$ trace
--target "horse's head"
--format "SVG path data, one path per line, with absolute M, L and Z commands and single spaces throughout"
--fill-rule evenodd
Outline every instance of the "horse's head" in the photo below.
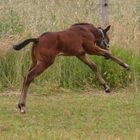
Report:
M 109 30 L 111 26 L 110 24 L 109 26 L 108 26 L 104 29 L 100 27 L 98 28 L 99 32 L 100 36 L 99 34 L 99 40 L 98 38 L 97 44 L 100 48 L 105 49 L 109 49 L 109 44 L 110 40 L 108 34 L 107 33 Z

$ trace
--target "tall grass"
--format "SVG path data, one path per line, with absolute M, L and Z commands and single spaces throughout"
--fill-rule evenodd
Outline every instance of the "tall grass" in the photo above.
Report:
M 33 36 L 37 36 L 43 32 L 48 31 L 56 31 L 61 30 L 68 27 L 74 23 L 79 22 L 90 22 L 98 26 L 101 26 L 100 5 L 100 0 L 93 0 L 95 1 L 87 0 L 76 0 L 78 1 L 73 0 L 69 1 L 70 0 L 45 0 L 47 1 L 41 0 L 11 0 L 0 0 L 0 34 L 10 36 L 16 33 L 23 36 L 25 33 L 26 35 L 30 34 Z M 112 26 L 111 35 L 111 39 L 113 43 L 117 43 L 121 44 L 126 47 L 133 48 L 134 46 L 138 53 L 140 52 L 139 46 L 140 42 L 139 38 L 140 34 L 140 0 L 133 0 L 133 2 L 130 0 L 125 1 L 119 0 L 118 1 L 114 0 L 109 0 L 109 15 L 110 23 Z
M 101 26 L 100 9 L 99 0 L 93 0 L 95 1 L 87 0 L 70 0 L 72 1 L 66 0 L 29 0 L 12 0 L 0 0 L 0 54 L 6 50 L 7 54 L 0 56 L 0 89 L 14 88 L 21 87 L 23 77 L 26 73 L 30 63 L 30 51 L 27 50 L 19 52 L 7 51 L 14 44 L 25 38 L 33 36 L 36 37 L 43 32 L 50 31 L 58 31 L 68 27 L 74 23 L 79 22 L 90 22 L 98 26 Z M 103 76 L 108 82 L 111 87 L 123 87 L 131 83 L 137 84 L 139 79 L 140 71 L 138 60 L 138 55 L 140 52 L 139 43 L 140 45 L 139 35 L 140 37 L 140 9 L 140 4 L 139 0 L 134 0 L 132 4 L 132 0 L 127 0 L 127 2 L 119 0 L 118 1 L 110 0 L 109 3 L 109 9 L 110 23 L 112 27 L 110 34 L 111 39 L 113 47 L 112 51 L 118 56 L 124 60 L 131 65 L 131 71 L 127 72 L 123 70 L 116 64 L 110 61 L 106 61 L 102 58 L 91 56 L 91 59 L 95 61 L 100 66 L 100 70 Z M 98 86 L 98 82 L 96 82 L 95 77 L 91 70 L 81 62 L 75 58 L 58 57 L 54 65 L 47 70 L 42 76 L 35 81 L 35 85 L 52 85 L 48 87 L 58 86 L 71 89 L 76 88 L 80 88 L 80 89 L 92 86 Z M 119 45 L 120 47 L 116 47 Z
M 39 77 L 35 80 L 34 84 L 36 85 L 40 85 L 44 87 L 46 84 L 46 88 L 51 83 L 52 88 L 57 87 L 61 87 L 71 89 L 85 89 L 83 88 L 98 86 L 99 84 L 95 78 L 95 74 L 89 69 L 89 67 L 84 64 L 75 57 L 63 57 L 58 56 L 54 64 L 49 68 Z M 93 61 L 97 63 L 102 75 L 103 75 L 104 79 L 108 82 L 111 87 L 123 87 L 127 86 L 135 81 L 139 81 L 140 79 L 140 67 L 138 64 L 138 60 L 139 58 L 133 55 L 132 54 L 129 50 L 117 47 L 113 47 L 112 52 L 129 64 L 131 67 L 131 71 L 127 71 L 122 68 L 110 60 L 105 60 L 104 58 L 95 56 L 89 56 Z M 30 56 L 30 51 L 26 50 L 24 50 L 20 52 L 11 51 L 7 52 L 7 54 L 0 57 L 0 86 L 1 84 L 0 90 L 5 89 L 9 88 L 9 89 L 13 88 L 13 89 L 21 87 L 21 84 L 23 80 L 24 74 L 25 76 L 27 72 L 30 64 L 31 59 Z
M 9 33 L 7 34 L 11 34 L 13 35 L 18 33 L 23 32 L 24 29 L 23 28 L 22 24 L 20 22 L 20 18 L 15 11 L 11 10 L 10 11 L 1 17 L 0 24 L 0 37 L 5 37 L 6 34 Z

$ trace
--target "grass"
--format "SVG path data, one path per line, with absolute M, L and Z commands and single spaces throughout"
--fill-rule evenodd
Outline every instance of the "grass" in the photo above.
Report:
M 42 93 L 32 93 L 28 96 L 27 105 L 27 113 L 24 115 L 19 114 L 16 104 L 17 104 L 18 98 L 17 96 L 14 96 L 9 93 L 7 95 L 3 94 L 0 99 L 0 139 L 3 140 L 39 140 L 77 140 L 136 140 L 140 139 L 140 120 L 139 116 L 140 114 L 139 110 L 140 106 L 140 96 L 139 92 L 135 92 L 130 90 L 123 89 L 110 94 L 105 94 L 100 91 L 80 92 L 82 93 L 74 92 L 56 92 L 52 94 Z
M 99 82 L 95 79 L 95 75 L 89 68 L 89 67 L 84 64 L 80 61 L 74 57 L 58 57 L 53 65 L 48 69 L 39 77 L 35 80 L 34 84 L 38 86 L 42 85 L 43 89 L 45 85 L 50 85 L 52 86 L 46 86 L 52 88 L 62 87 L 68 89 L 85 89 L 89 87 L 91 88 L 99 86 Z M 116 64 L 110 60 L 105 60 L 104 58 L 97 56 L 90 56 L 90 57 L 93 61 L 97 63 L 102 75 L 111 87 L 111 88 L 118 87 L 125 87 L 132 83 L 137 86 L 136 84 L 139 83 L 140 79 L 140 67 L 138 64 L 139 56 L 136 56 L 129 51 L 129 50 L 119 47 L 114 47 L 112 48 L 112 52 L 131 66 L 131 71 L 127 71 L 122 68 L 117 64 Z M 23 81 L 23 76 L 27 73 L 29 66 L 31 58 L 30 57 L 30 51 L 23 51 L 25 50 L 18 52 L 13 51 L 9 51 L 7 54 L 0 57 L 0 90 L 1 91 L 8 89 L 18 89 L 20 88 Z
M 3 37 L 3 38 L 8 34 L 10 34 L 15 35 L 24 31 L 24 27 L 23 26 L 20 22 L 20 18 L 16 12 L 12 10 L 9 11 L 9 12 L 4 15 L 0 18 L 1 19 L 0 22 L 0 38 Z
M 13 0 L 15 1 L 7 0 L 1 0 L 0 3 L 0 39 L 6 37 L 10 40 L 12 35 L 13 40 L 12 44 L 20 42 L 18 41 L 29 36 L 36 37 L 44 32 L 49 31 L 58 31 L 67 28 L 73 24 L 77 22 L 89 22 L 95 24 L 97 27 L 102 25 L 100 13 L 100 9 L 99 0 L 89 1 L 91 0 L 76 0 L 78 1 L 70 0 L 72 1 L 66 0 L 52 0 L 54 1 L 47 0 L 45 1 L 41 0 L 35 1 L 37 0 L 29 0 L 31 1 L 26 0 L 22 1 L 23 0 Z M 140 52 L 139 46 L 140 42 L 139 40 L 140 32 L 140 4 L 139 0 L 133 0 L 133 3 L 131 0 L 127 0 L 127 2 L 119 0 L 118 1 L 110 0 L 109 3 L 109 14 L 110 24 L 112 25 L 110 33 L 112 44 L 118 43 L 125 47 L 130 48 L 134 50 L 138 53 Z M 0 46 L 0 47 L 7 48 L 7 40 L 2 40 L 3 44 L 5 44 Z M 20 36 L 20 38 L 15 39 L 15 36 Z
M 0 140 L 39 140 L 109 140 L 140 140 L 140 114 L 139 110 L 140 106 L 140 93 L 139 89 L 140 73 L 139 57 L 140 51 L 139 47 L 140 41 L 140 0 L 127 0 L 127 2 L 120 0 L 109 0 L 109 15 L 111 27 L 110 36 L 112 44 L 112 50 L 115 55 L 121 58 L 131 66 L 131 71 L 127 72 L 122 69 L 116 64 L 110 61 L 106 61 L 102 58 L 96 57 L 91 57 L 98 65 L 103 76 L 109 84 L 114 90 L 118 89 L 116 92 L 109 95 L 106 95 L 100 91 L 100 89 L 97 90 L 98 84 L 95 79 L 94 75 L 89 68 L 74 58 L 59 58 L 51 68 L 50 68 L 32 84 L 27 102 L 27 115 L 20 115 L 17 109 L 18 96 L 10 94 L 11 92 L 7 94 L 0 93 Z M 10 50 L 13 44 L 16 44 L 25 39 L 38 36 L 44 32 L 49 31 L 59 31 L 69 27 L 73 24 L 79 22 L 90 22 L 97 26 L 101 26 L 101 21 L 99 0 L 79 0 L 75 1 L 63 0 L 23 0 L 0 0 L 0 84 L 0 92 L 4 92 L 6 90 L 19 90 L 21 87 L 24 74 L 25 75 L 30 63 L 30 48 L 17 53 Z M 96 91 L 82 92 L 86 90 L 95 89 L 96 86 Z M 75 91 L 80 89 L 80 93 Z
M 0 3 L 1 7 L 0 8 L 0 42 L 1 40 L 0 49 L 0 53 L 10 47 L 14 44 L 18 43 L 25 38 L 34 37 L 38 36 L 44 32 L 49 31 L 57 31 L 62 30 L 77 22 L 89 22 L 94 24 L 97 26 L 101 26 L 100 6 L 98 0 L 93 1 L 87 0 L 67 1 L 69 0 L 58 0 L 51 1 L 47 0 L 45 1 L 41 0 L 37 1 L 33 0 L 28 1 L 16 0 L 13 1 L 9 0 L 1 0 Z M 139 80 L 140 68 L 138 63 L 140 50 L 139 47 L 139 26 L 140 19 L 139 12 L 139 0 L 134 0 L 133 4 L 130 0 L 126 2 L 110 0 L 109 3 L 109 7 L 110 23 L 112 26 L 110 33 L 110 37 L 113 45 L 112 50 L 116 56 L 118 56 L 131 65 L 132 69 L 132 72 L 128 73 L 124 71 L 115 64 L 111 62 L 107 62 L 101 59 L 94 57 L 90 57 L 98 64 L 102 66 L 100 68 L 103 76 L 108 82 L 111 87 L 124 87 L 129 85 L 133 81 L 135 86 Z M 94 76 L 90 70 L 77 60 L 74 58 L 59 58 L 53 66 L 36 81 L 36 84 L 41 85 L 44 83 L 45 85 L 54 83 L 54 85 L 72 89 L 90 87 L 90 85 L 96 86 L 99 84 L 94 84 L 96 80 Z M 19 53 L 8 51 L 8 53 L 0 57 L 0 91 L 7 89 L 14 89 L 21 86 L 21 82 L 29 66 L 29 57 L 30 51 L 23 51 Z M 117 49 L 123 47 L 128 49 Z M 118 48 L 116 44 L 121 44 Z M 129 34 L 127 33 L 129 28 Z M 115 69 L 110 69 L 113 67 Z M 8 44 L 8 40 L 10 40 Z

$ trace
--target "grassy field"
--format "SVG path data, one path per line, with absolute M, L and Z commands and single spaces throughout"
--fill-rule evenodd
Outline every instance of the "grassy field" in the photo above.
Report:
M 0 139 L 3 140 L 139 140 L 140 138 L 140 91 L 136 92 L 131 89 L 121 89 L 118 91 L 113 92 L 110 94 L 106 94 L 99 90 L 93 90 L 86 92 L 60 92 L 56 92 L 52 94 L 48 93 L 32 93 L 28 96 L 27 107 L 27 113 L 24 115 L 19 114 L 17 107 L 18 96 L 13 95 L 14 92 L 0 95 Z
M 33 82 L 36 86 L 40 87 L 44 87 L 41 89 L 50 90 L 55 88 L 59 89 L 61 87 L 68 89 L 74 90 L 77 89 L 83 90 L 87 88 L 94 88 L 101 87 L 101 86 L 97 80 L 96 80 L 94 72 L 90 70 L 90 68 L 84 64 L 75 57 L 57 57 L 55 63 L 49 68 L 40 76 L 36 78 L 37 79 Z M 139 61 L 140 57 L 133 54 L 132 54 L 130 50 L 126 49 L 120 49 L 120 48 L 116 46 L 117 47 L 112 49 L 113 54 L 114 54 L 123 60 L 130 65 L 131 69 L 130 71 L 127 71 L 123 68 L 122 68 L 117 64 L 110 60 L 106 60 L 102 57 L 94 56 L 90 56 L 91 60 L 97 64 L 100 70 L 103 77 L 108 83 L 111 88 L 120 88 L 128 86 L 133 83 L 136 91 L 138 85 L 140 82 L 140 68 Z M 20 52 L 11 51 L 4 55 L 0 57 L 0 91 L 20 89 L 22 85 L 24 75 L 26 75 L 28 69 L 31 62 L 30 57 L 30 51 L 24 51 L 24 50 Z
M 23 77 L 26 73 L 29 66 L 31 60 L 29 56 L 31 48 L 32 47 L 28 47 L 19 52 L 16 52 L 11 49 L 13 45 L 18 43 L 24 40 L 25 38 L 36 37 L 44 32 L 49 31 L 58 31 L 67 28 L 73 24 L 79 22 L 87 22 L 95 24 L 97 26 L 101 26 L 100 5 L 98 0 L 91 1 L 89 0 L 76 0 L 78 1 L 70 0 L 45 0 L 47 1 L 39 0 L 23 0 L 0 0 L 0 55 L 5 54 L 2 56 L 0 56 L 0 91 L 9 89 L 13 89 L 21 87 Z M 138 63 L 140 50 L 139 46 L 140 42 L 139 35 L 140 37 L 140 9 L 140 4 L 139 0 L 133 0 L 133 3 L 129 0 L 127 2 L 120 0 L 117 1 L 111 0 L 109 2 L 109 11 L 110 23 L 112 26 L 110 31 L 111 49 L 115 55 L 122 59 L 131 66 L 131 72 L 127 73 L 125 72 L 115 64 L 109 61 L 108 62 L 103 59 L 95 57 L 91 57 L 92 60 L 95 60 L 99 66 L 103 76 L 108 82 L 111 87 L 122 87 L 129 86 L 129 81 L 134 84 L 137 89 L 137 84 L 140 78 L 140 67 Z M 37 80 L 38 85 L 47 82 L 47 86 L 53 84 L 57 86 L 62 86 L 65 88 L 86 88 L 91 85 L 96 86 L 95 81 L 94 74 L 86 67 L 74 58 L 62 58 L 57 59 L 52 69 L 51 67 L 42 77 Z
M 13 44 L 17 43 L 25 38 L 33 36 L 34 37 L 38 36 L 44 32 L 49 31 L 58 31 L 67 28 L 73 24 L 79 22 L 87 22 L 95 24 L 97 27 L 102 25 L 100 13 L 100 9 L 99 0 L 93 0 L 95 1 L 87 0 L 76 0 L 78 1 L 73 0 L 69 1 L 70 0 L 51 0 L 53 1 L 48 0 L 44 1 L 45 0 L 11 0 L 0 0 L 0 40 L 1 41 L 0 48 L 0 52 L 9 49 Z M 110 24 L 112 25 L 110 34 L 111 36 L 111 40 L 112 44 L 118 44 L 124 46 L 122 47 L 130 48 L 133 50 L 137 50 L 136 53 L 140 52 L 139 46 L 140 42 L 139 38 L 140 34 L 140 0 L 133 0 L 133 2 L 130 0 L 125 1 L 120 0 L 114 1 L 116 0 L 109 0 L 109 14 Z
M 113 62 L 104 60 L 104 58 L 94 56 L 90 56 L 91 59 L 97 63 L 104 78 L 112 88 L 112 91 L 109 95 L 104 93 L 96 80 L 94 75 L 88 67 L 75 58 L 67 58 L 61 57 L 57 59 L 54 65 L 32 83 L 27 100 L 27 114 L 22 115 L 18 112 L 17 105 L 24 75 L 25 75 L 31 62 L 30 55 L 31 45 L 19 52 L 17 52 L 11 49 L 13 45 L 31 37 L 37 37 L 44 32 L 49 31 L 59 31 L 69 27 L 73 24 L 79 22 L 87 22 L 92 23 L 97 26 L 101 26 L 102 22 L 101 21 L 99 0 L 45 0 L 0 0 L 0 140 L 140 140 L 140 63 L 139 65 L 140 55 L 140 0 L 116 0 L 109 0 L 109 16 L 111 27 L 110 33 L 111 45 L 111 49 L 114 54 L 130 65 L 131 71 L 125 71 Z
M 44 32 L 49 31 L 58 31 L 67 28 L 73 24 L 79 22 L 87 22 L 95 24 L 97 26 L 101 26 L 100 5 L 98 0 L 93 1 L 87 0 L 76 0 L 78 1 L 70 0 L 45 0 L 47 1 L 39 0 L 23 0 L 25 1 L 19 0 L 0 0 L 0 56 L 0 78 L 0 92 L 9 89 L 13 89 L 21 87 L 23 77 L 26 73 L 29 66 L 31 60 L 29 56 L 31 48 L 29 46 L 25 49 L 19 52 L 16 52 L 11 49 L 13 45 L 18 43 L 26 38 L 34 37 L 38 36 Z M 111 45 L 111 49 L 114 54 L 122 59 L 131 66 L 131 72 L 127 73 L 120 68 L 115 64 L 109 61 L 108 62 L 103 59 L 95 57 L 91 57 L 92 60 L 96 62 L 100 67 L 101 72 L 104 77 L 111 87 L 122 87 L 129 86 L 129 83 L 133 83 L 136 89 L 140 78 L 140 67 L 138 64 L 140 50 L 139 46 L 140 42 L 139 38 L 140 34 L 140 9 L 140 4 L 139 0 L 134 0 L 133 3 L 129 0 L 127 2 L 120 0 L 117 1 L 111 0 L 109 2 L 109 9 L 110 23 L 112 26 L 110 32 Z M 51 68 L 37 80 L 38 86 L 46 82 L 50 85 L 54 84 L 53 89 L 55 85 L 70 89 L 77 88 L 86 88 L 91 85 L 93 85 L 93 87 L 97 86 L 94 76 L 90 70 L 77 60 L 74 58 L 62 58 L 64 57 L 58 59 L 53 66 L 53 68 Z

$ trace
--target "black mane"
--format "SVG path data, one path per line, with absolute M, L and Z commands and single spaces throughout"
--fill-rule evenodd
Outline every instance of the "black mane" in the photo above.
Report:
M 93 25 L 89 23 L 76 23 L 72 25 L 72 26 L 85 25 Z

